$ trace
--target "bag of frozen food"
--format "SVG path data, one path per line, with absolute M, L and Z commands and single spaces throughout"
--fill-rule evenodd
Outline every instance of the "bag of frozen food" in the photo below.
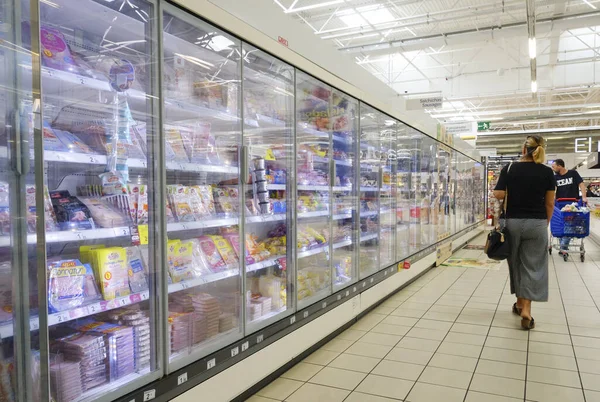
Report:
M 140 190 L 138 195 L 137 212 L 137 224 L 140 225 L 148 224 L 148 218 L 149 220 L 148 211 L 148 189 L 146 185 L 139 185 Z
M 196 221 L 198 221 L 205 217 L 209 216 L 209 213 L 207 209 L 204 205 L 202 201 L 201 197 L 196 187 L 186 187 L 185 189 L 192 211 L 192 213 Z
M 217 163 L 218 161 L 215 145 L 215 141 L 214 137 L 211 133 L 211 127 L 210 123 L 204 122 L 199 122 L 190 129 L 185 130 L 181 132 L 189 159 L 193 163 Z
M 91 273 L 91 267 L 86 264 L 82 264 L 78 259 L 68 259 L 54 262 L 49 262 L 48 269 L 48 305 L 51 313 L 58 312 L 78 307 L 82 305 L 85 299 L 86 276 Z
M 129 287 L 132 293 L 137 293 L 148 290 L 148 283 L 146 275 L 147 269 L 145 269 L 143 259 L 139 247 L 135 246 L 125 248 L 127 257 L 129 283 Z
M 195 275 L 194 269 L 193 252 L 193 244 L 189 241 L 169 241 L 168 250 L 168 254 L 169 270 L 172 281 L 175 283 L 185 280 L 193 279 Z
M 61 230 L 79 230 L 94 229 L 95 225 L 94 221 L 88 208 L 75 197 L 70 195 L 66 189 L 61 191 L 54 191 L 50 193 L 50 196 L 57 220 L 58 225 Z
M 178 222 L 189 222 L 195 220 L 189 194 L 185 186 L 179 185 L 169 185 L 167 189 L 171 199 L 171 204 L 176 217 Z
M 80 201 L 87 206 L 95 223 L 101 227 L 108 228 L 120 227 L 128 225 L 129 222 L 127 218 L 122 215 L 119 211 L 112 207 L 107 203 L 103 202 L 101 198 L 79 197 Z
M 169 161 L 181 162 L 185 163 L 189 162 L 184 146 L 181 134 L 180 128 L 173 126 L 167 126 L 165 132 L 165 142 L 166 140 L 165 153 L 166 159 Z
M 50 127 L 50 124 L 44 121 L 42 133 L 43 135 L 43 140 L 44 150 L 49 151 L 68 152 L 68 149 L 62 141 L 57 136 L 54 129 Z
M 9 190 L 9 186 L 7 182 L 0 182 L 0 235 L 10 235 L 11 222 Z
M 86 144 L 78 137 L 70 132 L 56 129 L 55 128 L 54 133 L 70 152 L 89 154 L 93 154 L 94 152 L 91 147 Z
M 237 256 L 233 248 L 227 239 L 222 236 L 218 235 L 208 235 L 213 241 L 227 268 L 230 269 L 237 267 L 239 263 Z
M 203 252 L 201 248 L 201 244 L 199 239 L 191 239 L 186 242 L 189 242 L 192 248 L 193 262 L 193 267 L 196 277 L 198 277 L 212 273 L 211 268 L 207 265 L 206 260 L 203 256 Z
M 135 123 L 137 124 L 132 124 L 131 127 L 132 132 L 131 135 L 132 139 L 131 140 L 133 145 L 140 148 L 142 154 L 141 159 L 145 159 L 147 154 L 147 144 L 146 123 Z M 132 156 L 130 153 L 129 157 L 136 158 L 136 156 Z
M 209 216 L 215 215 L 216 211 L 213 193 L 212 187 L 209 185 L 199 185 L 194 187 L 196 192 L 200 197 L 203 205 L 207 212 Z
M 95 255 L 96 267 L 100 289 L 105 300 L 112 300 L 116 298 L 126 296 L 130 294 L 126 250 L 121 247 L 112 247 L 108 248 L 92 250 L 92 254 Z
M 205 265 L 209 267 L 212 272 L 219 272 L 225 269 L 225 263 L 212 238 L 209 236 L 204 235 L 199 238 L 201 250 L 202 250 L 202 257 L 204 260 Z
M 213 193 L 217 212 L 226 216 L 231 215 L 235 213 L 237 209 L 235 205 L 233 205 L 237 203 L 237 199 L 235 200 L 230 197 L 229 189 L 225 187 L 215 187 Z

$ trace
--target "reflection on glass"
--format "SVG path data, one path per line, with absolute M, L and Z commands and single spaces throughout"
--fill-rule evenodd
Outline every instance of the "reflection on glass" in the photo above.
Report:
M 396 189 L 394 185 L 396 174 L 396 152 L 394 148 L 397 140 L 397 130 L 401 123 L 396 120 L 384 115 L 383 125 L 380 128 L 380 145 L 381 159 L 380 190 L 379 200 L 380 206 L 380 232 L 379 237 L 380 257 L 379 266 L 382 270 L 394 263 L 395 254 L 396 232 L 397 219 L 396 218 Z
M 409 135 L 410 129 L 405 125 L 399 122 L 397 130 L 397 134 L 395 146 L 396 170 L 396 237 L 396 261 L 400 261 L 405 258 L 410 254 L 409 240 L 410 236 L 410 218 L 412 199 L 415 193 L 411 191 L 411 181 L 412 179 L 411 168 L 412 159 L 410 150 L 411 140 Z
M 414 129 L 409 129 L 410 145 L 410 151 L 411 161 L 410 165 L 411 171 L 411 179 L 410 186 L 411 196 L 410 219 L 410 236 L 409 241 L 411 254 L 416 252 L 421 249 L 422 239 L 421 233 L 422 215 L 422 201 L 424 200 L 426 192 L 426 177 L 423 177 L 421 170 L 422 155 L 421 144 L 425 136 Z
M 333 212 L 332 243 L 332 273 L 334 289 L 338 289 L 356 280 L 355 268 L 357 264 L 356 247 L 359 230 L 357 221 L 358 213 L 356 207 L 357 195 L 356 180 L 356 176 L 358 144 L 357 138 L 358 126 L 358 101 L 338 91 L 333 91 L 332 98 L 331 114 L 333 121 L 330 122 L 332 134 L 333 156 L 333 171 L 334 183 L 332 195 Z
M 304 74 L 297 72 L 296 78 L 297 114 L 297 130 L 296 135 L 297 157 L 296 165 L 297 175 L 297 291 L 298 309 L 315 302 L 331 293 L 332 280 L 330 260 L 331 222 L 331 192 L 332 188 L 331 165 L 337 146 L 335 142 L 348 143 L 347 133 L 341 132 L 333 138 L 332 129 L 344 116 L 333 116 L 331 104 L 332 100 L 332 92 L 330 87 Z
M 380 197 L 381 179 L 383 175 L 381 137 L 385 126 L 385 116 L 380 112 L 367 105 L 361 103 L 360 140 L 360 173 L 359 180 L 360 218 L 360 233 L 359 266 L 361 278 L 368 276 L 377 271 L 380 267 L 379 263 L 380 209 Z
M 244 45 L 244 92 L 243 96 L 245 124 L 244 133 L 244 144 L 250 176 L 244 191 L 246 220 L 245 232 L 247 252 L 245 260 L 246 284 L 245 293 L 247 306 L 246 317 L 246 332 L 250 332 L 278 320 L 288 310 L 293 308 L 294 298 L 291 292 L 294 279 L 293 265 L 286 262 L 292 260 L 292 245 L 286 241 L 292 238 L 291 228 L 292 206 L 292 187 L 295 181 L 293 142 L 294 118 L 294 68 L 250 46 Z
M 168 318 L 168 333 L 171 367 L 178 368 L 231 343 L 242 336 L 242 295 L 240 271 L 240 231 L 239 218 L 243 207 L 239 179 L 239 145 L 242 139 L 240 86 L 242 49 L 240 41 L 202 21 L 171 7 L 164 7 L 164 60 L 163 87 L 165 116 L 164 129 L 167 176 L 167 240 Z M 246 248 L 250 249 L 251 243 L 246 238 Z

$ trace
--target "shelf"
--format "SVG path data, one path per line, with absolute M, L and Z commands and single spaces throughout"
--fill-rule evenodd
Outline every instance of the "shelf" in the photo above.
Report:
M 170 223 L 167 224 L 167 231 L 172 232 L 190 230 L 218 227 L 237 225 L 239 221 L 237 217 L 233 218 L 223 218 L 209 219 L 201 221 L 184 222 Z
M 256 263 L 250 264 L 246 266 L 246 273 L 255 271 L 273 266 L 277 264 L 277 260 L 284 258 L 285 260 L 286 256 L 284 255 L 280 255 L 282 256 L 279 256 L 262 261 Z
M 298 300 L 298 310 L 300 310 L 304 308 L 325 298 L 331 294 L 331 290 L 328 286 L 326 288 L 319 291 L 310 296 L 307 297 L 303 299 Z
M 352 186 L 333 186 L 332 189 L 335 192 L 345 192 L 352 191 Z
M 333 160 L 336 165 L 345 166 L 353 166 L 352 162 L 350 161 L 345 160 L 333 159 Z M 327 157 L 323 157 L 313 156 L 312 160 L 314 161 L 312 162 L 325 163 L 329 163 L 330 159 Z
M 326 185 L 298 185 L 297 189 L 300 191 L 327 191 L 327 193 L 330 189 L 330 187 Z
M 360 241 L 361 243 L 364 242 L 375 239 L 378 237 L 378 234 L 376 233 L 372 234 L 363 235 L 360 237 Z
M 344 241 L 336 243 L 333 244 L 333 249 L 335 249 L 350 246 L 348 245 L 352 245 L 352 240 L 344 240 Z
M 239 269 L 235 268 L 219 272 L 201 276 L 201 277 L 174 283 L 168 285 L 168 294 L 173 293 L 210 283 L 234 277 L 239 275 Z
M 273 310 L 266 314 L 253 321 L 249 321 L 248 324 L 251 328 L 256 328 L 262 326 L 268 322 L 273 321 L 277 321 L 277 319 L 273 320 L 271 320 L 275 317 L 280 318 L 276 316 L 278 316 L 285 312 L 288 308 L 285 306 L 281 308 L 276 310 Z M 247 332 L 254 332 L 251 330 Z
M 106 155 L 94 154 L 88 154 L 72 152 L 61 152 L 44 150 L 44 161 L 48 162 L 69 163 L 105 166 L 107 163 Z M 168 171 L 202 172 L 215 173 L 238 174 L 240 169 L 234 166 L 218 165 L 210 165 L 194 163 L 167 162 L 166 167 Z M 135 159 L 131 158 L 126 161 L 129 168 L 136 168 L 147 169 L 147 161 L 144 159 Z M 0 158 L 7 158 L 8 152 L 6 146 L 0 146 Z M 34 160 L 34 149 L 30 150 L 30 159 Z
M 314 211 L 310 212 L 301 212 L 297 214 L 298 219 L 303 219 L 317 217 L 325 216 L 329 216 L 329 211 Z
M 379 215 L 380 211 L 376 210 L 372 211 L 362 211 L 360 212 L 360 216 L 361 218 L 366 217 Z
M 351 213 L 347 213 L 345 214 L 334 214 L 332 218 L 333 220 L 337 220 L 348 219 L 352 218 L 352 214 Z
M 330 134 L 333 141 L 340 142 L 348 144 L 352 144 L 352 139 L 344 138 L 344 137 L 333 134 L 331 134 L 328 132 L 320 131 L 312 128 L 304 127 L 306 128 L 301 128 L 301 131 L 305 134 L 310 135 L 317 138 L 321 138 L 330 139 Z
M 130 236 L 130 231 L 129 227 L 119 227 L 115 228 L 101 228 L 86 230 L 46 232 L 46 243 L 58 243 L 73 242 L 91 240 L 95 240 L 112 238 L 126 236 Z M 7 247 L 11 246 L 11 240 L 10 236 L 0 236 L 0 247 Z M 37 244 L 37 234 L 27 234 L 27 244 Z
M 275 222 L 282 221 L 287 219 L 287 215 L 285 214 L 268 214 L 264 215 L 260 215 L 247 217 L 246 220 L 247 223 L 256 223 L 271 222 Z
M 72 309 L 48 315 L 48 325 L 52 326 L 95 314 L 138 303 L 149 299 L 149 290 L 137 293 L 133 293 L 127 296 L 118 298 L 108 301 L 103 300 Z M 233 269 L 206 275 L 201 277 L 168 285 L 168 292 L 172 293 L 214 282 L 240 275 L 239 274 L 239 269 Z M 13 325 L 11 321 L 0 325 L 0 338 L 4 339 L 13 335 Z M 31 330 L 35 330 L 39 329 L 39 322 L 38 317 L 30 318 L 30 326 Z
M 286 184 L 268 184 L 268 189 L 271 190 L 286 190 L 287 188 Z
M 361 192 L 377 192 L 378 190 L 378 188 L 373 186 L 361 186 L 360 189 Z
M 310 256 L 311 256 L 324 252 L 328 252 L 329 247 L 328 245 L 324 245 L 316 248 L 305 251 L 302 251 L 297 253 L 297 257 L 298 259 L 303 258 Z

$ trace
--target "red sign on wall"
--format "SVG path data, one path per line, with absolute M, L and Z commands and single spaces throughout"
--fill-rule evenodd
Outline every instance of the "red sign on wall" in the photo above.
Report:
M 278 42 L 283 45 L 287 47 L 288 47 L 289 44 L 287 39 L 284 38 L 280 36 L 278 38 Z

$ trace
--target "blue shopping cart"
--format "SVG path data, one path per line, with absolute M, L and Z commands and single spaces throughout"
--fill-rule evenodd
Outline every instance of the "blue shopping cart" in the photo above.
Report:
M 579 251 L 581 261 L 585 262 L 585 250 L 584 241 L 585 237 L 589 236 L 590 220 L 590 215 L 589 211 L 583 212 L 573 212 L 561 211 L 562 208 L 573 203 L 577 203 L 579 207 L 583 207 L 584 203 L 580 200 L 563 198 L 556 200 L 554 211 L 550 224 L 551 234 L 549 250 L 549 254 L 552 254 L 552 248 L 557 249 L 562 254 L 564 261 L 568 260 L 569 250 Z M 560 242 L 565 238 L 570 239 L 567 246 L 565 242 Z

